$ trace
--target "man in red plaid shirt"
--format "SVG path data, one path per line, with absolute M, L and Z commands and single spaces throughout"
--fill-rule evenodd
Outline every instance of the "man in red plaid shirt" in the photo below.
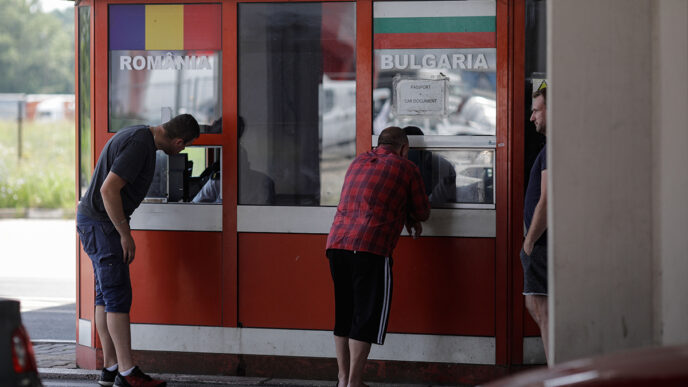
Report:
M 415 240 L 423 230 L 420 222 L 429 219 L 430 209 L 420 172 L 415 164 L 407 159 L 409 143 L 406 135 L 400 127 L 389 127 L 379 135 L 378 147 L 357 157 L 347 171 L 339 205 L 327 241 L 327 250 L 335 291 L 335 322 L 334 333 L 339 373 L 338 386 L 363 386 L 362 373 L 372 343 L 383 345 L 386 332 L 392 291 L 392 252 L 405 225 Z

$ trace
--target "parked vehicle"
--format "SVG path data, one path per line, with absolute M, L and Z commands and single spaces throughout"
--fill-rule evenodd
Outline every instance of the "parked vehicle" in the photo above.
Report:
M 0 386 L 7 387 L 31 387 L 42 386 L 37 370 L 37 366 L 31 342 L 27 332 L 21 322 L 20 305 L 19 301 L 4 299 L 0 299 Z
M 484 387 L 506 387 L 565 386 L 588 387 L 637 386 L 688 386 L 688 345 L 666 347 L 646 348 L 623 351 L 601 356 L 580 359 L 562 363 L 550 368 L 542 368 L 517 374 L 485 385 Z

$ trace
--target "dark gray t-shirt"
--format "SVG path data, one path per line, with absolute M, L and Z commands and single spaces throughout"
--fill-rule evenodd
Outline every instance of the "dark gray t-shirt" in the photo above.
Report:
M 524 207 L 524 220 L 527 231 L 529 229 L 534 215 L 535 208 L 539 201 L 541 196 L 541 183 L 542 171 L 546 170 L 547 168 L 546 146 L 545 145 L 538 155 L 531 169 L 529 181 L 525 196 Z M 537 245 L 547 245 L 547 231 L 545 231 L 541 237 L 534 243 Z
M 92 219 L 103 221 L 109 221 L 100 191 L 101 187 L 110 170 L 127 182 L 121 191 L 122 202 L 125 215 L 129 217 L 142 201 L 146 194 L 152 181 L 155 170 L 156 154 L 156 148 L 153 135 L 147 125 L 138 125 L 122 129 L 107 142 L 97 162 L 89 188 L 79 203 L 78 211 Z

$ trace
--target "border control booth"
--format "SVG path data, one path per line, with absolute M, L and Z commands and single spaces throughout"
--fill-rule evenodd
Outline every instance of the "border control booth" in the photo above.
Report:
M 386 126 L 412 126 L 410 159 L 419 165 L 433 209 L 418 241 L 403 234 L 394 253 L 394 290 L 386 345 L 372 347 L 368 381 L 480 384 L 524 365 L 545 363 L 539 333 L 523 305 L 519 252 L 523 237 L 522 202 L 529 156 L 528 121 L 533 75 L 546 69 L 526 62 L 526 35 L 537 23 L 538 1 L 480 0 L 458 1 L 190 1 L 80 0 L 76 2 L 77 107 L 77 197 L 84 193 L 97 158 L 107 141 L 122 127 L 137 124 L 157 125 L 178 114 L 191 113 L 201 124 L 201 137 L 181 154 L 171 158 L 159 151 L 153 185 L 130 221 L 138 251 L 130 272 L 135 296 L 131 312 L 132 341 L 136 362 L 152 372 L 165 372 L 329 379 L 337 373 L 332 331 L 334 320 L 333 289 L 324 248 L 347 168 L 355 155 L 372 148 Z M 89 256 L 77 249 L 77 364 L 83 368 L 101 368 L 102 356 L 94 322 L 94 281 Z

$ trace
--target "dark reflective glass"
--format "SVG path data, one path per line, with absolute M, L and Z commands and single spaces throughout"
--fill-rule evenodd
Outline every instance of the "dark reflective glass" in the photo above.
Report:
M 542 84 L 546 77 L 547 69 L 546 53 L 547 35 L 546 31 L 547 13 L 547 2 L 543 0 L 527 0 L 525 6 L 525 78 L 526 82 L 524 100 L 524 116 L 525 120 L 524 127 L 524 193 L 528 183 L 530 170 L 538 154 L 544 145 L 546 139 L 544 135 L 536 132 L 534 124 L 530 121 L 532 106 L 532 95 Z
M 410 149 L 407 157 L 412 161 L 419 167 L 429 199 L 433 207 L 454 207 L 482 205 L 494 205 L 494 150 L 457 150 L 435 149 Z
M 79 200 L 89 187 L 92 172 L 91 167 L 92 162 L 91 155 L 91 115 L 90 72 L 90 7 L 86 6 L 80 6 L 78 12 L 78 54 L 79 66 L 78 70 L 79 88 L 78 102 L 79 110 L 79 135 L 78 139 L 79 143 L 79 188 L 80 186 Z
M 346 170 L 355 153 L 355 3 L 325 3 L 239 4 L 239 142 L 239 205 L 257 205 L 316 206 L 337 204 Z
M 168 155 L 159 149 L 156 154 L 156 169 L 151 185 L 144 201 L 150 203 L 172 203 L 181 202 L 204 203 L 222 203 L 222 178 L 221 174 L 222 156 L 222 148 L 218 146 L 192 146 L 175 155 Z
M 193 115 L 201 125 L 201 133 L 221 133 L 221 84 L 221 53 L 217 51 L 198 51 L 188 50 L 176 51 L 112 50 L 110 54 L 109 91 L 109 132 L 115 132 L 124 127 L 143 123 L 157 125 L 179 114 L 188 113 Z

